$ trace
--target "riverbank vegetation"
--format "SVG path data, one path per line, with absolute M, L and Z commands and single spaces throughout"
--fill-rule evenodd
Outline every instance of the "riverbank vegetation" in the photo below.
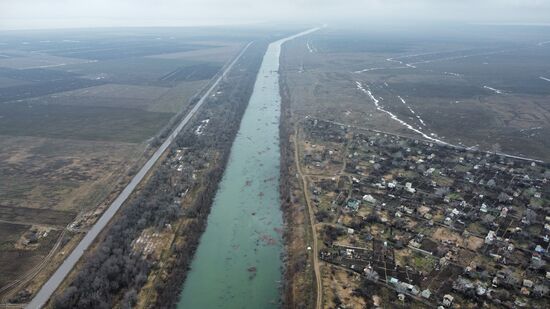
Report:
M 283 308 L 313 308 L 315 301 L 315 279 L 312 267 L 312 251 L 307 249 L 307 243 L 311 243 L 311 236 L 306 209 L 306 204 L 298 181 L 294 158 L 294 145 L 291 141 L 294 125 L 291 110 L 291 99 L 287 83 L 285 61 L 286 53 L 284 49 L 281 58 L 280 82 L 281 104 L 280 132 L 281 168 L 280 183 L 281 205 L 283 212 L 285 228 L 283 236 L 285 241 L 284 278 L 282 301 Z

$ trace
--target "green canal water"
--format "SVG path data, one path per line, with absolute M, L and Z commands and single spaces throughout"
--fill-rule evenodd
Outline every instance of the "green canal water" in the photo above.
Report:
M 280 299 L 280 287 L 282 275 L 282 214 L 279 201 L 279 184 L 280 162 L 279 135 L 280 99 L 278 70 L 281 45 L 286 41 L 317 29 L 313 29 L 294 36 L 271 43 L 264 56 L 248 106 L 243 116 L 237 136 L 233 144 L 228 164 L 216 195 L 206 230 L 202 236 L 187 278 L 184 284 L 178 308 L 194 309 L 227 308 L 278 308 Z

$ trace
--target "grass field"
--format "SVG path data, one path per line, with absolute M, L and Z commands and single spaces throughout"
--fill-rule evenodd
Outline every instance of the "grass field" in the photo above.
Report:
M 108 193 L 103 188 L 108 188 L 114 184 L 119 177 L 124 176 L 127 171 L 143 152 L 143 144 L 97 141 L 57 139 L 32 137 L 0 136 L 0 174 L 2 178 L 9 180 L 0 182 L 0 205 L 5 206 L 48 209 L 46 210 L 66 210 L 75 212 L 95 207 Z
M 471 29 L 463 29 L 423 33 L 422 29 L 382 33 L 375 30 L 326 29 L 311 36 L 288 43 L 288 50 L 283 54 L 286 78 L 292 99 L 294 112 L 301 117 L 308 115 L 349 124 L 415 136 L 422 136 L 391 117 L 390 114 L 428 136 L 451 143 L 472 146 L 550 161 L 550 140 L 544 138 L 550 131 L 550 84 L 540 77 L 550 75 L 550 46 L 537 44 L 548 39 L 548 34 L 540 27 L 505 27 L 471 26 Z M 357 87 L 357 82 L 370 91 L 379 104 L 379 109 L 368 95 Z
M 64 227 L 73 220 L 75 216 L 75 212 L 60 211 L 48 209 L 43 209 L 19 207 L 14 207 L 0 206 L 0 220 L 15 223 L 21 223 L 26 224 L 33 223 L 63 227 Z
M 19 103 L 0 104 L 0 115 L 4 116 L 0 126 L 0 135 L 45 137 L 71 139 L 94 140 L 129 142 L 138 143 L 143 142 L 152 137 L 165 125 L 172 115 L 168 113 L 148 112 L 142 110 L 127 108 L 92 106 L 53 105 L 39 104 L 35 105 Z
M 197 64 L 196 62 L 177 59 L 163 59 L 148 57 L 135 58 L 113 59 L 96 62 L 91 62 L 57 67 L 52 69 L 52 71 L 57 70 L 77 74 L 84 79 L 123 84 L 146 85 L 163 85 L 161 78 L 178 68 Z

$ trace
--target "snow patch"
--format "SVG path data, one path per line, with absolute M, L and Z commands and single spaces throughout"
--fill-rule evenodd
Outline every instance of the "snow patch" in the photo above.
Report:
M 307 42 L 306 45 L 308 49 L 309 52 L 312 53 L 316 52 L 317 51 L 316 48 L 312 47 L 312 45 L 310 45 L 310 42 Z
M 444 74 L 457 77 L 461 77 L 462 75 L 458 73 L 448 72 L 444 72 Z
M 483 86 L 484 89 L 488 89 L 488 90 L 492 91 L 497 94 L 503 94 L 503 92 L 504 91 L 500 90 L 487 86 Z
M 368 95 L 375 105 L 376 109 L 390 116 L 390 118 L 398 122 L 402 125 L 411 130 L 419 134 L 428 140 L 441 144 L 446 145 L 451 145 L 441 140 L 426 134 L 420 130 L 415 128 L 406 122 L 400 119 L 394 114 L 388 111 L 381 107 L 379 103 L 380 101 L 374 97 L 374 96 L 368 85 L 364 86 L 361 82 L 356 81 L 356 85 L 359 90 Z M 434 137 L 437 135 L 432 133 Z
M 204 129 L 208 123 L 209 123 L 210 119 L 204 119 L 206 120 L 202 120 L 200 124 L 195 131 L 195 134 L 200 136 L 201 135 L 203 134 L 204 130 Z
M 376 67 L 374 68 L 369 68 L 361 70 L 355 71 L 352 73 L 358 74 L 366 72 L 378 70 L 383 70 L 387 68 L 380 68 Z
M 401 96 L 398 96 L 398 97 L 401 101 L 409 110 L 421 123 L 423 126 L 427 126 L 426 125 L 422 118 L 417 114 L 416 113 L 406 102 Z

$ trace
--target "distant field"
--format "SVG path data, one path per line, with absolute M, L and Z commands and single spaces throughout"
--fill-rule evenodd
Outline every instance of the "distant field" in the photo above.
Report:
M 14 79 L 7 77 L 0 77 L 0 88 L 6 88 L 11 87 L 24 85 L 30 83 L 22 80 L 20 80 Z
M 72 221 L 77 214 L 73 212 L 52 210 L 48 209 L 43 209 L 19 207 L 0 206 L 0 220 L 15 223 L 19 223 L 28 224 L 32 223 L 58 226 L 62 228 L 64 227 Z
M 92 60 L 104 60 L 119 59 L 152 55 L 169 52 L 196 50 L 204 48 L 204 46 L 192 45 L 194 44 L 176 43 L 172 44 L 164 42 L 152 44 L 145 42 L 126 42 L 114 41 L 104 46 L 98 46 L 93 42 L 88 46 L 80 46 L 70 49 L 60 49 L 46 50 L 49 54 L 58 55 L 64 57 L 89 59 Z
M 414 136 L 421 136 L 398 122 L 390 119 L 389 113 L 429 136 L 453 143 L 480 147 L 487 150 L 505 151 L 512 154 L 550 160 L 550 141 L 546 137 L 550 131 L 550 84 L 540 76 L 550 75 L 550 46 L 536 44 L 549 35 L 542 28 L 507 28 L 508 36 L 503 35 L 502 29 L 481 27 L 472 30 L 478 35 L 472 37 L 454 30 L 453 34 L 412 32 L 389 32 L 385 34 L 372 31 L 326 29 L 307 38 L 290 42 L 284 60 L 286 78 L 292 99 L 294 112 L 300 116 L 313 115 L 320 118 Z M 357 87 L 357 81 L 369 89 L 383 110 L 377 109 L 372 99 Z
M 71 65 L 55 68 L 57 70 L 73 73 L 92 80 L 102 80 L 107 82 L 140 85 L 156 85 L 162 77 L 180 67 L 184 67 L 190 65 L 194 65 L 197 63 L 184 60 L 172 59 L 167 59 L 147 58 L 144 57 L 140 58 L 127 58 L 101 61 L 96 63 L 87 63 Z
M 196 81 L 189 81 L 178 83 L 167 91 L 161 96 L 152 103 L 148 105 L 147 110 L 150 111 L 163 112 L 167 112 L 176 113 L 181 111 L 184 107 L 188 106 L 188 100 L 197 94 L 197 90 L 205 88 L 203 87 L 208 84 L 208 80 L 200 80 Z
M 126 85 L 118 84 L 107 84 L 99 86 L 93 87 L 67 92 L 60 95 L 64 96 L 93 97 L 124 99 L 129 99 L 152 100 L 156 99 L 165 93 L 169 88 L 165 87 L 145 86 Z
M 6 68 L 19 69 L 40 69 L 49 68 L 73 64 L 84 63 L 89 62 L 89 60 L 81 59 L 77 59 L 64 57 L 60 57 L 46 54 L 32 54 L 24 54 L 12 57 L 0 58 L 0 67 Z
M 218 65 L 206 64 L 199 64 L 197 65 L 192 65 L 180 68 L 160 78 L 161 81 L 192 81 L 208 79 L 212 78 L 222 67 Z
M 539 95 L 550 95 L 550 87 L 542 80 L 539 77 L 549 72 L 550 68 L 547 64 L 550 63 L 550 48 L 534 47 L 530 48 L 520 49 L 503 49 L 502 52 L 496 51 L 495 54 L 476 56 L 448 61 L 438 61 L 419 65 L 419 68 L 441 72 L 453 72 L 462 75 L 461 78 L 476 84 L 487 85 L 512 93 Z
M 0 103 L 5 102 L 30 98 L 40 96 L 66 91 L 88 87 L 94 86 L 99 84 L 103 84 L 104 82 L 95 80 L 77 79 L 60 79 L 58 80 L 54 80 L 16 86 L 1 88 L 0 91 Z
M 79 76 L 73 73 L 62 71 L 44 68 L 24 69 L 16 69 L 4 67 L 0 67 L 0 75 L 4 78 L 9 78 L 14 80 L 18 80 L 24 82 L 42 82 L 60 80 L 69 80 L 73 78 L 77 78 Z
M 0 136 L 0 178 L 8 180 L 0 182 L 0 201 L 2 206 L 16 206 L 20 207 L 63 210 L 70 210 L 74 211 L 89 208 L 106 196 L 103 188 L 109 183 L 124 175 L 131 165 L 143 151 L 143 145 L 129 143 L 57 139 L 30 137 Z M 41 222 L 37 218 L 34 222 Z
M 211 47 L 199 50 L 186 51 L 173 53 L 165 53 L 156 55 L 148 56 L 148 58 L 169 59 L 178 59 L 190 61 L 205 61 L 215 63 L 223 63 L 227 61 L 227 55 L 235 53 L 241 48 L 243 44 L 237 43 L 228 44 L 227 42 L 200 42 Z
M 173 114 L 168 113 L 150 112 L 128 108 L 85 106 L 74 106 L 14 103 L 0 104 L 0 115 L 3 119 L 0 123 L 0 135 L 45 137 L 71 139 L 96 140 L 129 142 L 140 143 L 154 136 L 167 122 Z

